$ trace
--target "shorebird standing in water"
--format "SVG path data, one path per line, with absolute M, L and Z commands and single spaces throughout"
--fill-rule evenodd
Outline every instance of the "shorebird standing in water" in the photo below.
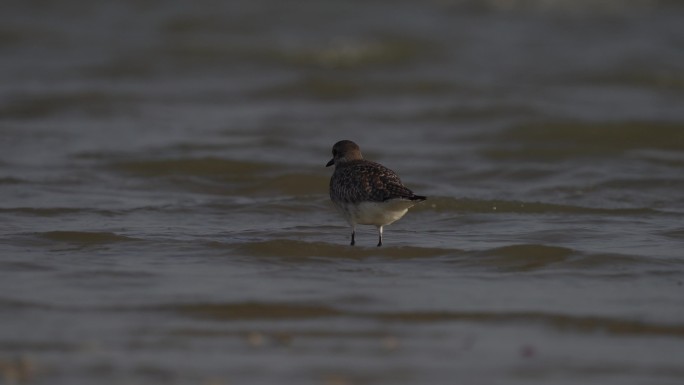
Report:
M 355 229 L 357 224 L 370 225 L 375 225 L 378 230 L 379 240 L 377 246 L 382 246 L 383 226 L 391 224 L 405 215 L 409 208 L 427 197 L 415 195 L 411 190 L 404 186 L 396 173 L 380 164 L 363 159 L 359 146 L 354 142 L 347 140 L 343 140 L 334 144 L 332 150 L 333 158 L 327 163 L 326 168 L 335 164 L 335 170 L 330 181 L 330 197 L 333 202 L 342 213 L 352 229 L 351 236 L 351 245 L 355 245 Z

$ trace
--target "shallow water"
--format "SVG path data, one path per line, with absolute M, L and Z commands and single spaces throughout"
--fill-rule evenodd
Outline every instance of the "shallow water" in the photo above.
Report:
M 298 6 L 265 0 L 245 2 L 119 2 L 115 4 L 12 2 L 0 15 L 0 230 L 0 383 L 71 384 L 577 384 L 680 384 L 684 379 L 684 32 L 684 9 L 673 1 L 577 1 L 303 2 Z M 339 139 L 355 139 L 367 157 L 396 170 L 408 186 L 428 199 L 385 230 L 384 246 L 377 249 L 375 228 L 359 227 L 356 247 L 349 247 L 349 229 L 328 200 L 330 146 Z

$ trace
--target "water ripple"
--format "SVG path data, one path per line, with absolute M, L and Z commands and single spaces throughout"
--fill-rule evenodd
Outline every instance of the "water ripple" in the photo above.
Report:
M 38 233 L 39 237 L 48 240 L 58 242 L 75 244 L 84 246 L 137 241 L 138 239 L 132 237 L 124 236 L 109 232 L 98 232 L 76 231 L 48 231 L 50 232 Z
M 481 213 L 509 213 L 532 214 L 578 214 L 601 215 L 636 215 L 657 214 L 663 212 L 650 208 L 641 207 L 629 208 L 616 208 L 588 207 L 560 204 L 537 202 L 514 201 L 504 200 L 489 200 L 462 198 L 441 197 L 430 198 L 426 204 L 417 206 L 412 210 L 419 210 L 432 209 L 438 212 L 458 212 Z
M 684 337 L 684 324 L 666 324 L 628 319 L 597 316 L 588 316 L 528 311 L 504 311 L 500 312 L 476 311 L 414 311 L 392 312 L 371 312 L 344 310 L 325 305 L 288 303 L 238 302 L 238 303 L 172 304 L 158 307 L 157 310 L 176 312 L 186 316 L 224 321 L 253 320 L 314 319 L 325 317 L 351 317 L 372 319 L 388 322 L 415 323 L 467 322 L 486 323 L 509 323 L 537 324 L 563 331 L 586 333 L 602 332 L 619 335 L 656 335 Z

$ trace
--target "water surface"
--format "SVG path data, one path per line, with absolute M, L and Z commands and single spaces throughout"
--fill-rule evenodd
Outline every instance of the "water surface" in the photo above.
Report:
M 295 5 L 265 0 L 244 2 L 119 2 L 115 4 L 11 2 L 0 15 L 0 314 L 0 382 L 11 384 L 573 384 L 680 384 L 684 379 L 684 118 L 684 9 L 673 1 L 574 1 L 306 2 Z M 375 228 L 358 228 L 356 247 L 349 247 L 349 230 L 327 197 L 331 145 L 342 138 L 358 142 L 366 157 L 396 170 L 411 189 L 430 198 L 385 230 L 384 246 L 377 249 Z

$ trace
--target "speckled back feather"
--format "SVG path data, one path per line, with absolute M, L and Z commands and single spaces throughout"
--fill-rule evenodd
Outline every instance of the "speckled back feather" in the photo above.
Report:
M 411 190 L 404 186 L 396 173 L 380 164 L 367 160 L 359 159 L 337 165 L 330 181 L 330 196 L 333 201 L 355 203 L 365 201 L 383 202 L 392 199 L 400 198 L 412 200 L 424 200 L 425 197 L 415 195 Z

